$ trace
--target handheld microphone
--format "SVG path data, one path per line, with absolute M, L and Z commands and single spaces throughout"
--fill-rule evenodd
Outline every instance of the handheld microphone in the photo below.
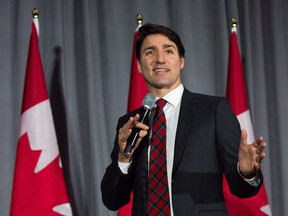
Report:
M 139 120 L 138 121 L 145 124 L 146 123 L 149 116 L 153 107 L 154 107 L 156 102 L 156 98 L 153 94 L 149 93 L 147 94 L 146 94 L 142 102 L 142 107 L 139 114 L 140 116 Z M 136 143 L 139 133 L 141 129 L 137 128 L 133 128 L 131 133 L 127 141 L 127 143 L 124 152 L 125 154 L 130 155 L 131 153 L 131 151 Z

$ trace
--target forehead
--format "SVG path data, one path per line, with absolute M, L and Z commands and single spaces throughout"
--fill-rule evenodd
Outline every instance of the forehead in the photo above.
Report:
M 144 49 L 151 46 L 157 46 L 172 45 L 176 48 L 177 48 L 175 43 L 170 40 L 167 36 L 160 34 L 150 34 L 152 35 L 148 35 L 144 40 L 142 45 L 142 49 Z

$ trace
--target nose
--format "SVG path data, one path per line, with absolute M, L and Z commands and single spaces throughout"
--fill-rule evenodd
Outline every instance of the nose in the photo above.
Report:
M 161 64 L 165 63 L 165 59 L 163 53 L 159 52 L 158 51 L 156 58 L 156 63 Z

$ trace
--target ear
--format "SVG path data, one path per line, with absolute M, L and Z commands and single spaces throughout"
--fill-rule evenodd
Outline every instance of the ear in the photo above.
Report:
M 184 57 L 180 57 L 180 69 L 182 70 L 184 68 L 185 62 L 185 58 Z
M 139 72 L 142 73 L 142 68 L 141 64 L 139 60 L 137 60 L 137 67 Z

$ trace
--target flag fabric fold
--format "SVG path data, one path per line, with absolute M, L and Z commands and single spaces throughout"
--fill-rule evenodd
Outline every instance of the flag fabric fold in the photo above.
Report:
M 46 216 L 72 215 L 72 211 L 70 206 L 61 163 L 56 135 L 50 103 L 47 91 L 44 73 L 40 53 L 38 41 L 38 19 L 34 19 L 32 25 L 32 31 L 30 39 L 28 58 L 27 62 L 25 80 L 21 113 L 20 126 L 20 132 L 17 147 L 14 175 L 10 212 L 10 216 L 35 216 L 37 215 Z
M 232 32 L 229 43 L 229 59 L 228 66 L 227 89 L 226 96 L 231 106 L 233 111 L 237 117 L 239 121 L 241 128 L 246 130 L 248 134 L 248 143 L 252 143 L 255 139 L 249 110 L 247 93 L 244 75 L 242 65 L 238 44 L 237 40 L 236 27 L 233 27 Z M 238 198 L 230 193 L 229 189 L 228 184 L 224 177 L 223 184 L 223 189 L 225 200 L 229 215 L 238 216 L 262 216 L 271 215 L 267 197 L 264 184 L 262 185 L 260 190 L 258 194 L 253 197 L 249 198 L 243 199 Z
M 136 53 L 136 42 L 139 37 L 138 27 L 134 34 L 133 46 L 132 57 L 131 65 L 130 82 L 129 92 L 128 103 L 127 111 L 130 112 L 140 107 L 142 103 L 144 96 L 148 93 L 148 89 L 146 85 L 145 81 L 141 73 L 138 71 Z M 133 193 L 131 193 L 130 200 L 130 202 L 118 210 L 118 216 L 131 216 L 132 211 Z

